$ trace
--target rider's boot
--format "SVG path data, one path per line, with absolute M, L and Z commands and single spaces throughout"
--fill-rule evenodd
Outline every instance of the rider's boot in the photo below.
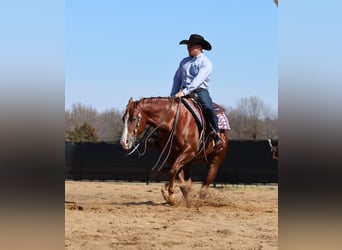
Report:
M 225 144 L 220 135 L 220 134 L 214 131 L 211 131 L 210 134 L 214 140 L 215 144 L 214 149 L 218 151 L 223 149 L 224 145 Z

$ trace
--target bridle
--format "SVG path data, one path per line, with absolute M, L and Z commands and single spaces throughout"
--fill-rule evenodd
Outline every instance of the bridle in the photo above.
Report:
M 140 125 L 140 123 L 142 116 L 141 111 L 139 108 L 139 112 L 136 119 L 137 121 L 135 127 L 133 131 L 133 136 L 135 140 L 136 138 L 137 131 Z M 131 119 L 134 120 L 134 119 L 135 118 Z
M 134 147 L 131 151 L 127 153 L 128 156 L 135 152 L 139 146 L 140 145 L 140 141 L 138 144 L 135 143 L 137 139 L 137 132 L 140 125 L 140 122 L 142 118 L 141 109 L 139 106 L 139 112 L 137 116 L 137 118 L 133 118 L 130 120 L 134 121 L 137 120 L 137 121 L 133 130 L 132 139 Z

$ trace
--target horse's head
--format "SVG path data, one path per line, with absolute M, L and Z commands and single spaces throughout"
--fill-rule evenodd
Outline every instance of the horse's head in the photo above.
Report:
M 139 101 L 133 102 L 132 96 L 127 104 L 125 112 L 122 119 L 123 119 L 123 131 L 121 139 L 121 144 L 123 148 L 123 149 L 128 150 L 132 148 L 133 147 L 136 140 L 141 134 L 144 130 L 146 125 L 146 121 L 143 117 Z

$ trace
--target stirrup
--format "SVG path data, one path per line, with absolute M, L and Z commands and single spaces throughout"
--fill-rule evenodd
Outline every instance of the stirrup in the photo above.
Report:
M 223 149 L 224 145 L 224 143 L 222 139 L 220 139 L 215 143 L 214 150 L 218 150 L 218 151 Z
M 216 138 L 217 134 L 217 132 L 213 130 L 212 129 L 209 133 L 209 136 L 213 137 L 211 138 Z

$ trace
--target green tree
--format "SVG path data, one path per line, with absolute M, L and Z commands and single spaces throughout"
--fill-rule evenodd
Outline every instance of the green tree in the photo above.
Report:
M 67 131 L 67 134 L 66 141 L 77 142 L 96 142 L 98 139 L 95 128 L 94 128 L 91 126 L 86 122 L 85 122 L 80 126 L 77 125 L 73 131 Z

